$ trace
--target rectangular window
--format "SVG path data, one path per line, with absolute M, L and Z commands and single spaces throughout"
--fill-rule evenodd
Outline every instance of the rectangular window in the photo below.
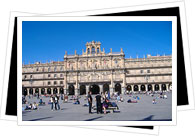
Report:
M 150 70 L 147 70 L 147 73 L 150 73 Z
M 143 73 L 143 70 L 140 70 L 140 73 Z

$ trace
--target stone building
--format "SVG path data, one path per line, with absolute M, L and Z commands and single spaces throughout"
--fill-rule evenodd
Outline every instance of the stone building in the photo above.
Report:
M 106 53 L 104 49 L 101 48 L 101 43 L 93 41 L 86 43 L 86 51 L 82 50 L 82 55 L 77 54 L 76 49 L 74 55 L 69 55 L 65 51 L 64 61 L 44 63 L 37 62 L 34 64 L 23 65 L 22 69 L 23 71 L 22 76 L 23 94 L 27 95 L 36 93 L 43 94 L 56 94 L 65 93 L 71 95 L 82 95 L 88 93 L 89 90 L 94 94 L 101 92 L 110 91 L 110 93 L 117 92 L 124 94 L 127 90 L 128 92 L 133 91 L 152 91 L 167 90 L 171 90 L 172 86 L 172 56 L 158 56 L 160 55 L 154 56 L 148 55 L 143 58 L 125 58 L 125 54 L 122 48 L 121 48 L 120 52 L 112 52 L 112 47 L 109 53 Z

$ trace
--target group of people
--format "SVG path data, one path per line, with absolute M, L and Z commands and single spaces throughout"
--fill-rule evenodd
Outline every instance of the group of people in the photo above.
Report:
M 52 95 L 51 97 L 50 95 L 50 100 L 51 108 L 52 112 L 55 108 L 55 110 L 60 110 L 59 98 L 60 97 L 56 95 Z
M 38 108 L 38 104 L 37 106 L 36 102 L 32 103 L 34 104 L 30 103 L 27 107 L 26 105 L 25 110 L 37 110 Z
M 110 97 L 111 96 L 107 95 L 109 93 L 102 94 L 104 93 L 99 94 L 99 93 L 95 96 L 96 106 L 96 110 L 97 114 L 102 114 L 102 113 L 106 114 L 106 109 L 110 106 L 117 106 L 116 104 L 112 105 L 114 104 L 110 102 Z M 92 114 L 92 106 L 93 102 L 92 93 L 93 92 L 89 91 L 87 96 L 89 107 L 89 114 Z

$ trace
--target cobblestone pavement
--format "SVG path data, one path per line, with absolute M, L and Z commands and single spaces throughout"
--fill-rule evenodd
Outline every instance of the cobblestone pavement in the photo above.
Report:
M 51 109 L 51 105 L 48 105 L 49 97 L 48 98 L 44 97 L 42 97 L 43 101 L 46 102 L 46 106 L 39 106 L 38 110 L 27 111 L 23 111 L 22 118 L 25 121 L 151 121 L 168 121 L 172 119 L 172 93 L 168 92 L 170 93 L 167 93 L 168 99 L 162 99 L 158 98 L 157 100 L 157 104 L 152 104 L 152 99 L 156 98 L 157 94 L 153 97 L 143 94 L 138 94 L 133 96 L 139 96 L 141 100 L 138 100 L 138 103 L 127 103 L 127 99 L 131 99 L 133 98 L 127 95 L 120 95 L 124 98 L 124 102 L 116 102 L 119 107 L 119 111 L 118 112 L 103 114 L 97 114 L 95 110 L 92 110 L 93 114 L 88 114 L 88 107 L 83 107 L 83 104 L 87 104 L 87 100 L 84 100 L 85 96 L 81 96 L 80 103 L 82 104 L 78 105 L 74 105 L 72 100 L 69 100 L 68 103 L 64 103 L 60 99 L 60 104 L 61 110 L 53 111 Z M 36 97 L 29 99 L 27 97 L 27 101 L 31 103 L 36 102 L 38 103 L 39 101 Z M 96 104 L 94 100 L 95 95 L 93 95 L 93 105 L 95 105 Z M 70 95 L 69 98 L 70 99 Z

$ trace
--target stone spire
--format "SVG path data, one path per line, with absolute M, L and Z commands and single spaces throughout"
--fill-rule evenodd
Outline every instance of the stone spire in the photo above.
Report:
M 75 49 L 75 55 L 77 55 L 77 51 Z
M 121 47 L 121 53 L 123 53 L 123 49 Z

